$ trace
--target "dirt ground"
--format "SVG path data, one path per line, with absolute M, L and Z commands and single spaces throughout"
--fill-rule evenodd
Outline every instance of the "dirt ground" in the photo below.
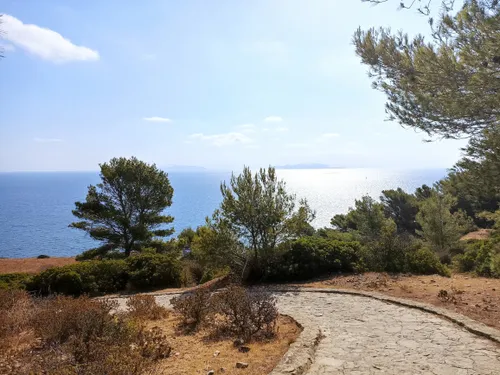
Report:
M 37 273 L 52 267 L 57 266 L 62 266 L 76 262 L 75 258 L 71 257 L 56 257 L 52 258 L 41 259 L 33 258 L 4 258 L 0 259 L 0 274 L 11 273 L 23 272 L 30 273 Z
M 294 320 L 286 316 L 280 316 L 278 321 L 276 338 L 265 342 L 252 342 L 246 345 L 251 350 L 244 354 L 233 346 L 233 340 L 212 341 L 207 339 L 207 333 L 202 331 L 196 334 L 184 335 L 176 334 L 178 318 L 173 314 L 164 321 L 154 322 L 153 326 L 161 327 L 169 339 L 173 349 L 171 356 L 161 362 L 155 372 L 159 374 L 180 375 L 207 374 L 209 370 L 214 370 L 216 374 L 222 374 L 229 375 L 233 374 L 258 375 L 268 374 L 278 363 L 288 349 L 290 344 L 294 342 L 302 330 Z M 236 369 L 236 362 L 248 363 L 247 369 Z
M 333 288 L 357 290 L 374 291 L 392 296 L 414 300 L 449 309 L 496 328 L 500 330 L 500 279 L 491 279 L 471 276 L 463 274 L 457 274 L 449 278 L 436 275 L 428 276 L 414 276 L 392 275 L 377 273 L 367 273 L 359 275 L 337 276 L 302 284 L 293 284 L 302 287 Z M 442 289 L 447 292 L 439 296 Z

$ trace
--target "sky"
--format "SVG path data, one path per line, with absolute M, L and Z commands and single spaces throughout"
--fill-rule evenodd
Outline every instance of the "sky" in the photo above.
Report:
M 427 19 L 413 11 L 397 11 L 397 2 L 373 6 L 358 0 L 185 0 L 181 1 L 151 0 L 142 2 L 127 0 L 88 1 L 66 0 L 3 0 L 0 4 L 4 34 L 0 42 L 5 57 L 0 61 L 0 171 L 61 171 L 98 170 L 98 164 L 117 156 L 134 156 L 159 166 L 186 165 L 220 169 L 303 163 L 320 163 L 340 167 L 435 168 L 451 167 L 458 159 L 465 141 L 448 140 L 425 143 L 426 136 L 386 120 L 384 95 L 372 89 L 366 68 L 355 54 L 351 39 L 357 27 L 389 26 L 394 30 L 402 29 L 412 35 L 428 32 Z

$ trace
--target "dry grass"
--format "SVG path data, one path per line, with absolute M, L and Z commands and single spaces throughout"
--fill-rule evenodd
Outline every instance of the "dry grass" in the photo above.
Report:
M 472 232 L 469 233 L 463 236 L 460 240 L 464 241 L 469 240 L 483 240 L 489 238 L 489 237 L 491 233 L 491 229 L 479 229 L 479 230 Z
M 117 305 L 111 301 L 86 297 L 74 298 L 61 296 L 43 299 L 31 298 L 25 291 L 0 291 L 0 374 L 102 375 L 121 375 L 198 374 L 205 375 L 208 370 L 214 370 L 216 374 L 232 374 L 236 372 L 248 375 L 263 375 L 269 373 L 279 361 L 302 330 L 293 319 L 282 315 L 278 319 L 276 333 L 273 337 L 250 342 L 244 347 L 233 346 L 234 338 L 220 339 L 209 338 L 212 331 L 210 324 L 194 333 L 184 334 L 177 329 L 182 320 L 181 316 L 168 312 L 157 304 L 152 296 L 134 296 L 128 305 L 132 312 L 113 314 Z M 235 369 L 236 362 L 245 362 L 250 365 L 245 369 Z M 26 337 L 21 344 L 18 337 Z
M 239 373 L 247 375 L 264 375 L 269 373 L 277 364 L 300 333 L 302 329 L 289 317 L 281 315 L 278 319 L 276 338 L 268 341 L 251 342 L 245 345 L 251 349 L 246 353 L 242 353 L 233 344 L 233 340 L 229 339 L 218 341 L 213 341 L 206 339 L 210 334 L 209 329 L 198 331 L 190 335 L 178 335 L 177 327 L 183 318 L 173 313 L 169 318 L 152 324 L 161 328 L 166 334 L 173 348 L 171 356 L 159 363 L 155 371 L 156 374 L 183 375 L 190 375 L 197 374 L 204 375 L 210 370 L 214 370 L 216 374 L 232 374 Z M 236 362 L 244 362 L 250 365 L 245 369 L 235 369 Z
M 34 258 L 26 258 L 12 259 L 10 258 L 0 259 L 0 274 L 11 273 L 38 273 L 52 267 L 61 266 L 72 264 L 76 262 L 75 258 L 71 257 L 57 257 L 53 258 L 40 259 Z
M 494 279 L 475 277 L 463 274 L 456 274 L 449 278 L 436 275 L 428 276 L 414 276 L 390 275 L 378 273 L 367 273 L 358 275 L 337 276 L 303 284 L 294 284 L 304 287 L 331 288 L 375 291 L 392 296 L 414 300 L 445 308 L 464 315 L 493 327 L 500 329 L 500 279 Z

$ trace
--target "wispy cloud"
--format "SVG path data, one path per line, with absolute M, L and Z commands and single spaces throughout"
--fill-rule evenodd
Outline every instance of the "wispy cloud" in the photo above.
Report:
M 279 116 L 269 116 L 264 119 L 264 122 L 282 122 L 283 120 L 283 118 Z
M 96 50 L 83 46 L 76 45 L 55 31 L 32 24 L 25 24 L 18 19 L 5 13 L 2 18 L 4 33 L 4 39 L 12 43 L 18 47 L 40 58 L 56 63 L 62 63 L 74 61 L 94 61 L 99 60 L 99 54 Z
M 240 132 L 247 133 L 255 133 L 256 131 L 256 126 L 253 124 L 244 124 L 236 126 L 236 130 L 237 128 Z
M 161 117 L 155 116 L 151 116 L 153 117 L 147 117 L 143 118 L 144 121 L 153 122 L 159 122 L 168 123 L 172 122 L 172 120 L 168 118 Z
M 252 142 L 252 139 L 245 134 L 238 132 L 229 132 L 229 133 L 206 135 L 202 133 L 198 133 L 190 135 L 191 139 L 199 140 L 205 142 L 206 142 L 218 147 L 231 145 L 234 144 L 247 144 Z
M 5 52 L 11 52 L 15 50 L 15 48 L 12 44 L 4 43 L 0 42 L 0 51 Z
M 38 143 L 56 143 L 63 142 L 63 140 L 58 138 L 40 138 L 36 137 L 38 138 L 34 138 L 34 141 Z
M 277 132 L 287 132 L 289 129 L 286 127 L 279 127 L 274 130 Z

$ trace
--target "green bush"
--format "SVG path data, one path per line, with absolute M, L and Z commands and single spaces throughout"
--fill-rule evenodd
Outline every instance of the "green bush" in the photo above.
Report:
M 125 261 L 121 260 L 109 260 L 101 261 L 95 260 L 93 261 L 87 261 L 61 267 L 57 267 L 51 268 L 35 276 L 29 286 L 29 290 L 45 295 L 54 293 L 77 296 L 82 294 L 97 295 L 116 292 L 125 289 L 128 279 L 127 265 Z
M 351 272 L 355 270 L 360 260 L 359 254 L 361 247 L 360 242 L 352 241 L 348 242 L 325 238 L 317 237 L 303 237 L 284 245 L 289 248 L 282 249 L 282 253 L 273 260 L 268 268 L 266 278 L 273 281 L 286 281 L 303 280 L 331 272 Z
M 422 275 L 437 274 L 448 277 L 452 275 L 451 274 L 448 268 L 440 262 L 438 255 L 433 251 L 425 247 L 423 247 L 408 255 L 408 271 L 414 274 L 424 274 Z
M 480 276 L 489 277 L 495 277 L 500 278 L 500 252 L 497 250 L 494 242 L 490 240 L 482 240 L 480 241 L 474 241 L 467 244 L 465 252 L 454 257 L 453 262 L 457 270 L 461 272 L 473 272 Z
M 0 274 L 0 289 L 17 289 L 24 290 L 33 277 L 33 275 L 26 273 L 10 273 L 6 274 Z
M 146 254 L 129 257 L 126 261 L 128 268 L 131 286 L 138 289 L 145 289 L 154 288 L 179 287 L 181 283 L 181 265 L 180 260 L 176 257 L 171 255 L 151 254 Z
M 199 282 L 201 284 L 202 284 L 217 278 L 229 275 L 231 271 L 230 267 L 226 266 L 222 267 L 216 268 L 209 268 L 205 270 Z

